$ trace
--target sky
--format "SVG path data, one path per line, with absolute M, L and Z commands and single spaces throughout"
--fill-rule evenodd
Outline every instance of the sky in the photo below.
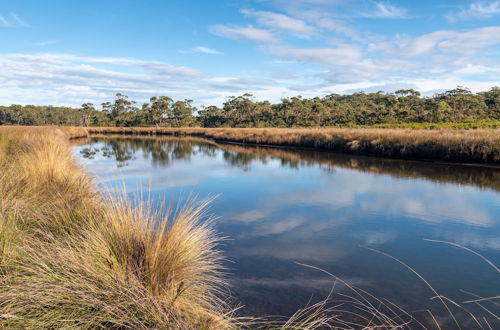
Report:
M 277 101 L 290 96 L 321 97 L 332 93 L 373 92 L 378 91 L 391 92 L 403 88 L 414 88 L 429 96 L 462 85 L 475 92 L 500 86 L 500 0 L 411 1 L 345 0 L 214 0 L 210 1 L 110 0 L 0 0 L 0 104 L 44 104 L 76 106 L 86 102 L 97 104 L 112 100 L 116 93 L 124 93 L 140 103 L 155 95 L 167 95 L 177 100 L 192 99 L 197 106 L 220 105 L 229 97 L 251 92 L 257 100 Z

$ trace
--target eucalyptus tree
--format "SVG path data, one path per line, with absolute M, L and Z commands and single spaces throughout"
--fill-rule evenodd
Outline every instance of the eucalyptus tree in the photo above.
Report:
M 162 126 L 168 118 L 173 118 L 173 108 L 172 110 L 173 99 L 167 96 L 161 96 L 157 97 L 155 96 L 150 98 L 151 105 L 150 105 L 147 117 L 147 122 L 154 125 Z
M 193 115 L 194 111 L 196 111 L 196 108 L 192 106 L 192 100 L 186 99 L 187 100 L 175 102 L 172 106 L 172 110 L 171 125 L 179 127 L 182 126 L 192 126 L 195 122 Z

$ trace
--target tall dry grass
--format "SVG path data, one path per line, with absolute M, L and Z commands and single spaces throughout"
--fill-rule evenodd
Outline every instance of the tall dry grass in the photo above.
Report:
M 204 204 L 194 205 L 158 220 L 158 216 L 140 207 L 133 207 L 124 201 L 102 201 L 88 177 L 76 166 L 68 146 L 67 138 L 75 133 L 58 129 L 40 129 L 28 130 L 2 128 L 0 132 L 2 157 L 0 161 L 0 268 L 0 327 L 13 328 L 158 328 L 200 328 L 213 329 L 232 328 L 235 322 L 221 292 L 225 284 L 222 274 L 221 257 L 216 247 L 218 239 L 209 221 L 203 219 Z
M 486 129 L 464 130 L 447 129 L 429 130 L 366 128 L 320 128 L 298 129 L 263 128 L 140 128 L 95 127 L 87 129 L 90 134 L 160 135 L 188 135 L 205 137 L 220 141 L 275 146 L 307 148 L 343 153 L 407 159 L 426 159 L 446 161 L 465 162 L 500 163 L 500 129 Z
M 333 300 L 333 295 L 317 304 L 304 308 L 288 319 L 237 319 L 227 301 L 221 255 L 217 248 L 220 240 L 214 230 L 210 219 L 203 218 L 207 203 L 191 204 L 177 212 L 168 212 L 165 216 L 152 212 L 148 205 L 131 206 L 129 202 L 104 198 L 97 192 L 91 181 L 76 164 L 69 149 L 68 138 L 87 135 L 85 129 L 35 128 L 0 128 L 0 328 L 80 328 L 161 329 L 222 329 L 256 327 L 263 329 L 305 329 L 334 328 L 339 329 L 428 328 L 403 309 L 349 285 L 333 275 L 333 290 L 340 281 L 349 291 L 340 293 L 340 299 Z M 480 297 L 469 302 L 479 304 L 493 301 L 499 297 Z M 478 320 L 471 314 L 479 327 L 487 329 L 488 320 Z M 448 308 L 451 304 L 440 298 Z

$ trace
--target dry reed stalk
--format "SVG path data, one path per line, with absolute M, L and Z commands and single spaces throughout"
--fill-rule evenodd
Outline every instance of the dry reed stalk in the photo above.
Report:
M 199 136 L 224 141 L 251 144 L 307 148 L 344 153 L 379 156 L 393 158 L 418 159 L 429 159 L 460 162 L 500 163 L 500 129 L 455 130 L 451 129 L 427 130 L 399 129 L 364 128 L 320 128 L 298 129 L 264 128 L 138 128 L 93 127 L 87 129 L 90 134 L 160 135 Z

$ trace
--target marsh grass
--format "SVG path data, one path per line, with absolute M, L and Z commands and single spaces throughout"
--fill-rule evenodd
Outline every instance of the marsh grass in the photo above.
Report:
M 174 214 L 167 214 L 158 221 L 158 215 L 150 213 L 148 207 L 132 206 L 126 201 L 103 199 L 98 195 L 90 180 L 76 165 L 67 144 L 67 138 L 73 133 L 60 130 L 23 130 L 2 128 L 2 158 L 0 162 L 0 188 L 2 196 L 0 203 L 0 287 L 0 327 L 25 328 L 67 328 L 71 327 L 92 328 L 196 328 L 219 329 L 233 327 L 232 311 L 227 305 L 222 291 L 225 286 L 221 256 L 216 247 L 219 240 L 209 220 L 203 218 L 205 203 L 192 203 Z
M 87 131 L 82 129 L 30 128 L 0 128 L 0 328 L 73 328 L 162 329 L 221 329 L 244 328 L 279 329 L 316 329 L 325 328 L 348 329 L 388 329 L 433 328 L 421 323 L 404 309 L 353 286 L 339 278 L 314 266 L 302 265 L 332 277 L 332 291 L 326 299 L 303 308 L 290 318 L 237 318 L 230 305 L 222 264 L 223 258 L 218 249 L 220 239 L 213 228 L 212 219 L 205 216 L 208 202 L 191 202 L 177 211 L 153 212 L 150 204 L 137 204 L 99 194 L 91 181 L 76 164 L 69 149 L 68 138 L 85 136 Z M 481 329 L 488 329 L 499 316 L 484 303 L 495 303 L 496 297 L 475 296 L 459 306 L 465 311 L 464 303 L 481 306 L 486 316 L 472 316 Z M 447 306 L 456 305 L 433 290 L 434 298 L 442 301 Z M 441 328 L 440 322 L 430 313 L 436 328 Z M 343 290 L 334 292 L 339 285 Z
M 94 127 L 87 130 L 91 134 L 157 135 L 199 136 L 227 142 L 262 145 L 305 148 L 351 154 L 366 155 L 394 158 L 413 159 L 425 159 L 460 162 L 500 163 L 500 129 L 438 129 L 434 130 L 399 128 L 320 128 L 298 129 L 263 128 L 154 128 Z
M 418 123 L 415 122 L 411 123 L 391 123 L 368 125 L 347 125 L 348 127 L 357 128 L 355 127 L 366 128 L 397 128 L 420 129 L 481 129 L 496 128 L 500 128 L 500 121 L 483 121 L 479 121 L 459 122 L 452 122 L 430 123 L 426 122 Z

